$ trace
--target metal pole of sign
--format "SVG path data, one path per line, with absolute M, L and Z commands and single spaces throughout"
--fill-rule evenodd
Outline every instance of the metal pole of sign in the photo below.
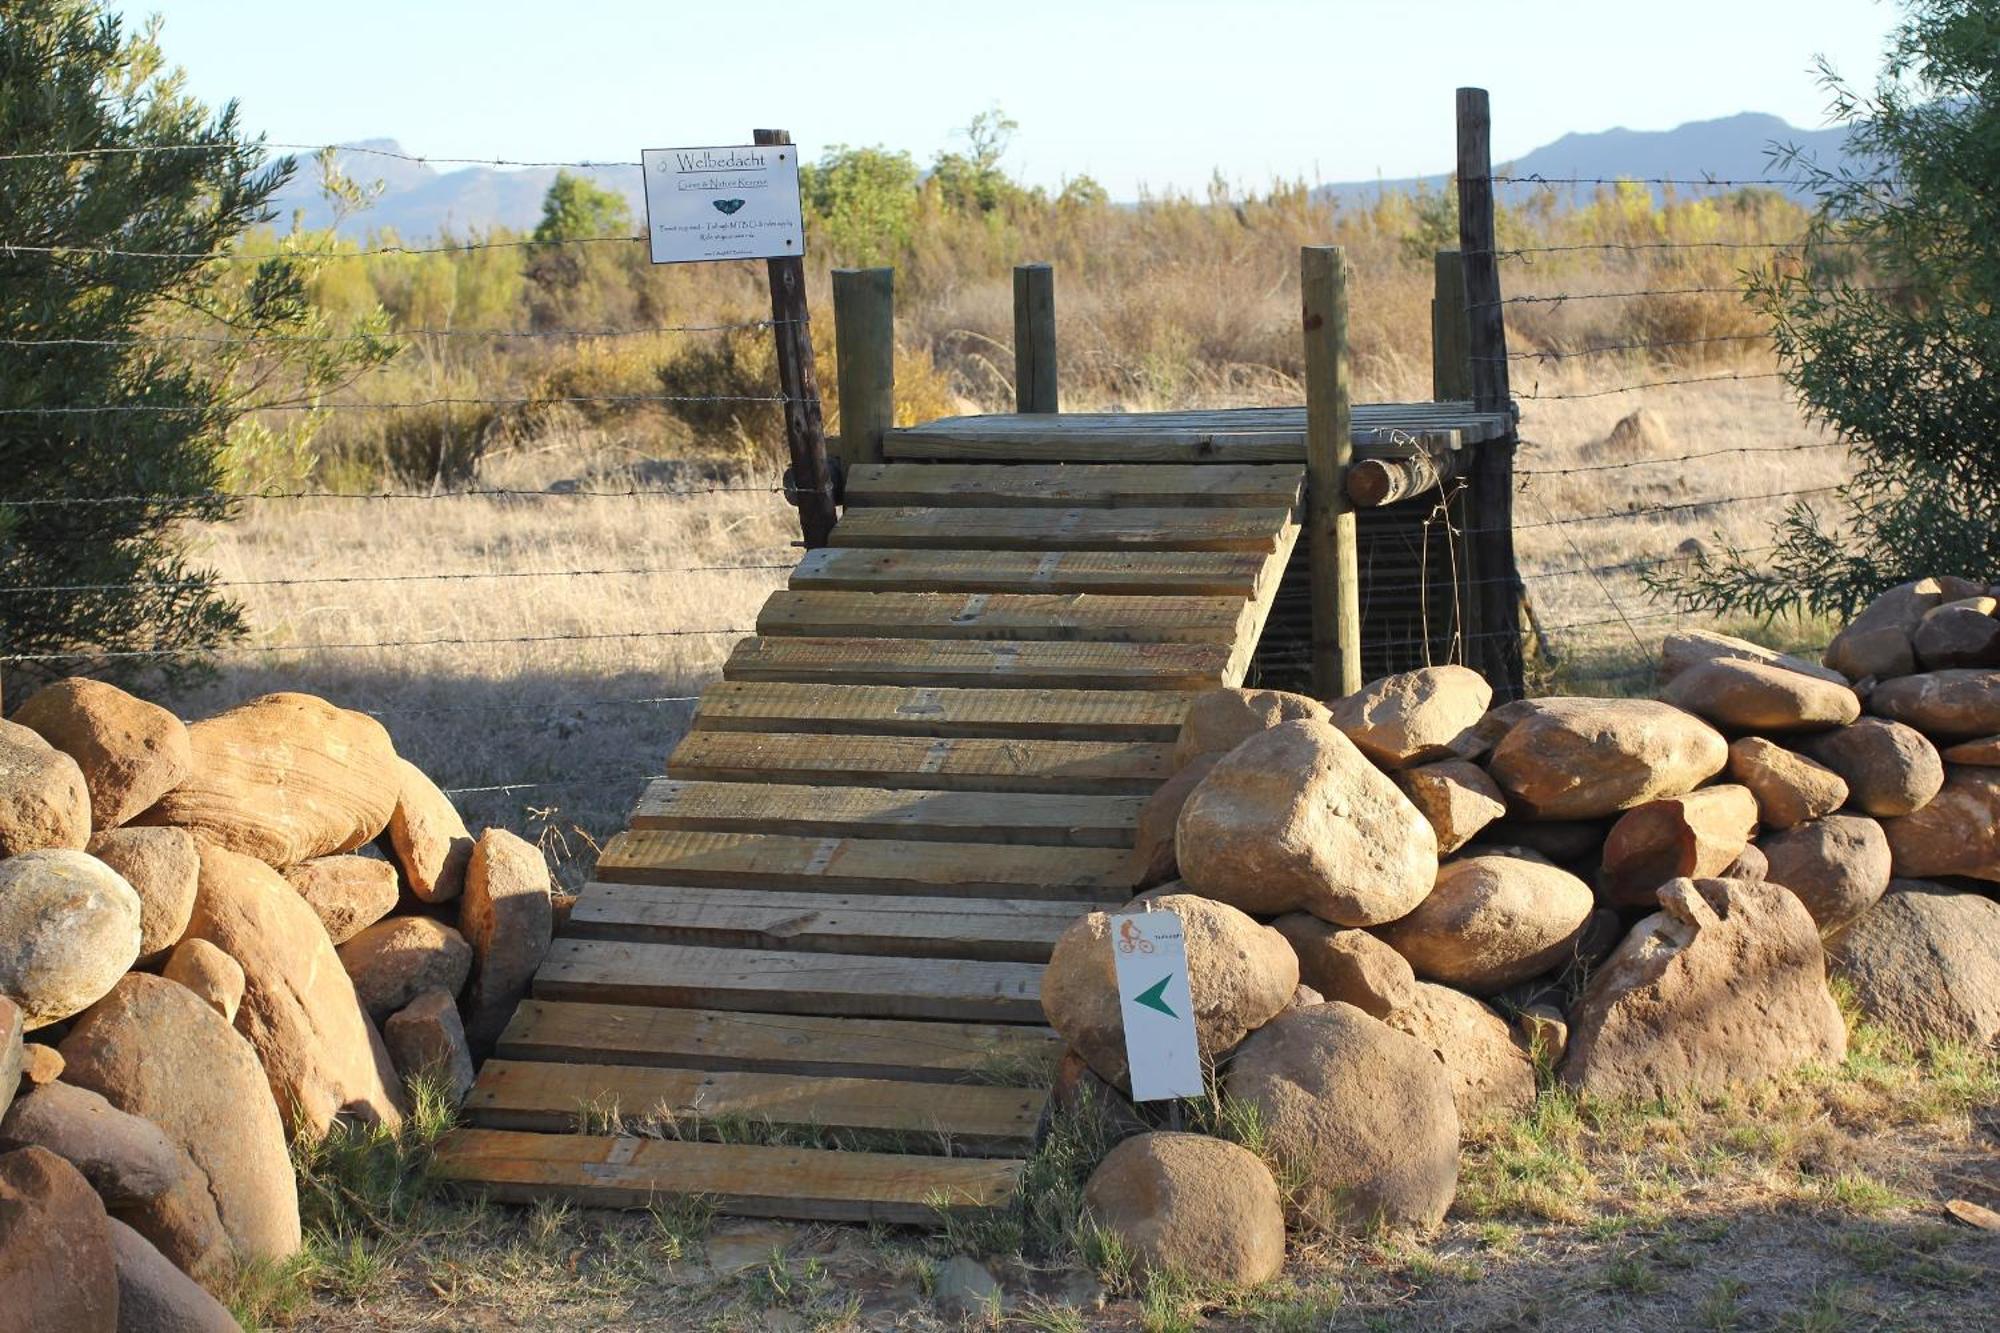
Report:
M 798 508 L 805 547 L 811 549 L 826 545 L 835 521 L 839 490 L 838 480 L 828 460 L 821 404 L 815 371 L 802 255 L 786 255 L 767 259 L 776 355 L 791 466 L 787 491 Z M 759 129 L 753 132 L 756 146 L 790 146 L 792 141 L 788 130 Z

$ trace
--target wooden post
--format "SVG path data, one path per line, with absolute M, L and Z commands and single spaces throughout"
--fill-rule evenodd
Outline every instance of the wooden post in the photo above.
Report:
M 767 259 L 775 346 L 791 465 L 791 489 L 798 507 L 805 547 L 816 548 L 826 545 L 835 520 L 837 500 L 833 474 L 826 455 L 824 427 L 815 371 L 802 255 Z M 792 141 L 787 130 L 754 130 L 755 145 L 786 148 Z
M 1511 413 L 1504 320 L 1498 272 L 1490 141 L 1490 106 L 1486 90 L 1460 87 L 1456 100 L 1459 233 L 1468 337 L 1471 395 L 1476 410 Z M 1523 592 L 1515 557 L 1512 526 L 1513 463 L 1517 438 L 1511 427 L 1502 438 L 1478 445 L 1472 473 L 1470 520 L 1474 566 L 1478 571 L 1475 623 L 1479 636 L 1470 659 L 1482 670 L 1500 701 L 1518 698 L 1524 693 L 1519 610 Z
M 1470 401 L 1474 393 L 1470 376 L 1469 341 L 1463 266 L 1459 250 L 1442 250 L 1434 255 L 1434 295 L 1432 305 L 1433 360 L 1432 371 L 1432 396 L 1434 401 Z
M 878 268 L 862 270 L 836 270 L 832 273 L 838 385 L 841 420 L 838 457 L 843 466 L 883 461 L 883 433 L 894 424 L 893 268 Z
M 1347 473 L 1352 460 L 1351 399 L 1344 250 L 1338 246 L 1302 247 L 1302 304 L 1307 400 L 1307 537 L 1310 579 L 1312 690 L 1322 700 L 1352 693 L 1362 685 L 1356 518 L 1347 493 Z
M 1017 265 L 1014 270 L 1014 316 L 1017 413 L 1052 414 L 1058 412 L 1057 363 L 1053 269 L 1048 263 Z

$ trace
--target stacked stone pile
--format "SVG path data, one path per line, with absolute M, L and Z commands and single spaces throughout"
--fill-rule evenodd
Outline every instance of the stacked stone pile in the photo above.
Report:
M 1452 1204 L 1463 1127 L 1531 1106 L 1541 1074 L 1589 1096 L 1699 1097 L 1845 1057 L 1848 1035 L 1828 977 L 1846 978 L 1863 1013 L 1914 1041 L 1994 1042 L 2000 1028 L 2000 605 L 1984 584 L 1944 577 L 1892 588 L 1853 620 L 1817 663 L 1715 633 L 1681 633 L 1665 640 L 1658 699 L 1543 698 L 1494 707 L 1479 675 L 1452 665 L 1386 678 L 1332 704 L 1261 690 L 1216 690 L 1196 701 L 1176 746 L 1179 771 L 1146 808 L 1132 864 L 1140 898 L 1124 910 L 1174 910 L 1184 919 L 1200 1048 L 1221 1093 L 1254 1118 L 1289 1187 L 1284 1202 L 1260 1161 L 1181 1145 L 1129 1105 L 1107 913 L 1081 921 L 1060 941 L 1043 985 L 1044 1012 L 1072 1049 L 1057 1090 L 1066 1099 L 1088 1090 L 1138 1136 L 1103 1161 L 1087 1190 L 1092 1215 L 1122 1235 L 1141 1262 L 1223 1281 L 1258 1282 L 1278 1271 L 1283 1227 L 1435 1226 Z
M 376 720 L 303 694 L 273 694 L 193 724 L 103 682 L 70 678 L 40 689 L 0 726 L 0 1326 L 30 1328 L 235 1329 L 213 1294 L 241 1263 L 282 1259 L 300 1247 L 299 1204 L 288 1144 L 323 1134 L 340 1119 L 395 1125 L 408 1110 L 407 1082 L 423 1075 L 461 1098 L 549 945 L 554 906 L 543 854 L 503 829 L 472 837 L 445 795 L 396 751 Z

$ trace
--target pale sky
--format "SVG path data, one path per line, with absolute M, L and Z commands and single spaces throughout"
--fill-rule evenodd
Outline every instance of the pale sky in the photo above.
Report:
M 1523 153 L 1572 130 L 1659 129 L 1747 110 L 1775 113 L 1806 129 L 1825 123 L 1812 57 L 1825 53 L 1852 79 L 1871 79 L 1897 8 L 1879 0 L 1677 0 L 1668 6 L 1621 0 L 1403 0 L 1020 0 L 1005 6 L 899 0 L 567 0 L 345 0 L 333 5 L 274 5 L 268 0 L 158 0 L 124 7 L 127 16 L 164 15 L 164 47 L 205 100 L 239 99 L 247 125 L 276 141 L 318 143 L 388 136 L 427 156 L 636 161 L 641 147 L 744 143 L 755 126 L 790 128 L 808 157 L 836 142 L 907 148 L 924 164 L 977 112 L 998 103 L 1020 124 L 1008 165 L 1036 184 L 1088 172 L 1121 199 L 1143 186 L 1201 188 L 1215 168 L 1237 183 L 1393 179 L 1450 167 L 1453 88 L 1470 83 L 1492 91 L 1496 161 Z

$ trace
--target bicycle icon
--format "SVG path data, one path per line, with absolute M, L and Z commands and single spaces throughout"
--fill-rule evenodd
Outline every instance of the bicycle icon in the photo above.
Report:
M 1119 940 L 1116 947 L 1119 953 L 1149 955 L 1155 953 L 1155 944 L 1151 940 L 1141 936 L 1132 920 L 1127 919 L 1120 922 L 1119 931 Z

